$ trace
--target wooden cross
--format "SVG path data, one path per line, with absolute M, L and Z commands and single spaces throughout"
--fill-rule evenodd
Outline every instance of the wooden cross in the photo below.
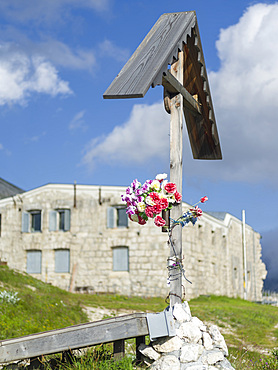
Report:
M 187 12 L 163 14 L 158 20 L 132 56 L 103 95 L 107 99 L 144 97 L 150 86 L 164 85 L 164 103 L 166 111 L 171 114 L 170 125 L 170 180 L 176 184 L 178 190 L 182 191 L 182 137 L 183 115 L 184 114 L 190 142 L 194 159 L 222 159 L 221 152 L 207 76 L 196 15 L 194 11 Z M 182 302 L 182 272 L 179 268 L 175 268 L 170 279 L 170 306 Z M 180 225 L 173 229 L 171 240 L 174 248 L 170 249 L 170 259 L 182 260 L 182 230 Z M 182 215 L 182 203 L 175 205 L 171 211 L 171 218 L 176 219 Z
M 173 89 L 173 85 L 169 85 L 164 86 L 164 102 L 166 111 L 171 114 L 170 127 L 170 181 L 176 184 L 179 191 L 182 192 L 182 163 L 183 141 L 183 98 L 182 94 L 172 93 L 169 92 L 169 87 Z M 171 268 L 170 277 L 170 290 L 169 294 L 170 298 L 170 305 L 172 306 L 176 303 L 181 303 L 182 299 L 182 272 L 178 266 L 175 268 Z M 172 238 L 173 247 L 170 245 L 170 257 L 169 259 L 170 263 L 176 259 L 182 262 L 182 229 L 181 225 L 179 225 L 172 230 Z M 171 74 L 176 77 L 178 82 L 183 83 L 183 52 L 179 52 L 179 56 L 178 61 L 171 66 Z M 171 218 L 176 219 L 182 215 L 182 202 L 174 205 L 171 211 Z

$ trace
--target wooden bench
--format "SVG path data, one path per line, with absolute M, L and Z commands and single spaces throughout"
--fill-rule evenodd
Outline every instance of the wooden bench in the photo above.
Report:
M 136 338 L 136 354 L 137 360 L 140 360 L 140 355 L 138 351 L 138 347 L 141 343 L 145 343 L 145 337 L 149 332 L 146 313 L 132 313 L 134 314 L 125 315 L 113 318 L 71 326 L 66 328 L 48 331 L 17 338 L 0 341 L 0 363 L 6 363 L 26 359 L 33 359 L 45 355 L 53 354 L 61 352 L 88 347 L 100 344 L 113 342 L 114 358 L 119 360 L 124 354 L 124 340 L 132 338 Z

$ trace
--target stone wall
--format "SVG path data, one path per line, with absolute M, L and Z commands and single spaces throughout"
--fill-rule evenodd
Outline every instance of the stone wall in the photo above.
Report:
M 0 248 L 0 259 L 7 262 L 11 268 L 26 271 L 28 251 L 41 251 L 41 271 L 33 276 L 64 289 L 80 291 L 146 296 L 159 296 L 166 297 L 168 293 L 167 280 L 167 260 L 169 253 L 166 233 L 162 233 L 151 221 L 143 227 L 130 221 L 127 227 L 107 227 L 107 210 L 122 204 L 120 196 L 126 189 L 122 187 L 76 185 L 49 184 L 10 198 L 0 200 L 1 227 Z M 205 294 L 226 295 L 232 297 L 243 297 L 242 227 L 240 220 L 228 214 L 222 220 L 205 213 L 196 225 L 183 228 L 183 241 L 184 265 L 187 277 L 192 283 L 183 282 L 187 299 Z M 261 260 L 260 235 L 246 224 L 248 282 L 247 286 L 248 292 L 247 299 L 259 301 L 266 272 L 265 267 Z M 50 212 L 62 209 L 70 210 L 70 229 L 66 231 L 50 231 Z M 41 232 L 22 232 L 22 215 L 33 210 L 41 210 Z M 128 248 L 128 271 L 113 271 L 113 249 L 121 246 Z M 68 250 L 70 257 L 69 271 L 56 272 L 55 262 L 56 250 Z M 183 203 L 184 210 L 188 208 L 188 204 Z

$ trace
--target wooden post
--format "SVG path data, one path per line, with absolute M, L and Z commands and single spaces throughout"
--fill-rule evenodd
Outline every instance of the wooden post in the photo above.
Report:
M 142 354 L 140 353 L 138 349 L 140 345 L 141 344 L 145 344 L 145 336 L 139 336 L 141 337 L 136 337 L 136 363 L 137 365 L 142 362 Z
M 113 349 L 114 359 L 116 360 L 120 360 L 124 357 L 125 353 L 125 343 L 124 339 L 120 339 L 113 342 Z
M 183 145 L 182 141 L 183 115 L 183 98 L 181 94 L 178 94 L 171 98 L 170 107 L 171 112 L 170 129 L 170 181 L 176 183 L 178 192 L 182 192 L 182 149 Z M 170 306 L 172 306 L 176 303 L 182 303 L 182 271 L 177 267 L 170 269 L 171 273 L 170 280 Z M 172 232 L 172 240 L 174 248 L 170 245 L 170 263 L 176 258 L 181 261 L 182 259 L 182 229 L 181 225 L 176 225 Z M 184 65 L 183 57 L 184 59 L 183 52 L 179 52 L 179 56 L 178 61 L 171 66 L 171 72 L 182 85 L 183 83 L 183 63 Z M 182 215 L 182 203 L 175 204 L 171 211 L 171 218 L 176 219 Z

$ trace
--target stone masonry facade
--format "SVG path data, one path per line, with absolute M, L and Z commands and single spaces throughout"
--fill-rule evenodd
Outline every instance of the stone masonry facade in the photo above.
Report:
M 26 272 L 43 281 L 67 290 L 94 293 L 105 293 L 144 296 L 158 296 L 167 297 L 169 289 L 167 285 L 167 259 L 169 255 L 168 236 L 150 221 L 144 227 L 130 221 L 126 222 L 120 195 L 125 191 L 125 187 L 82 185 L 48 184 L 41 187 L 7 198 L 0 200 L 0 260 L 7 263 L 10 268 Z M 244 297 L 243 277 L 242 224 L 240 220 L 227 213 L 218 217 L 205 213 L 195 226 L 190 225 L 183 228 L 183 260 L 186 276 L 193 284 L 183 281 L 186 300 L 197 296 L 214 294 L 232 297 Z M 247 300 L 260 301 L 262 297 L 263 280 L 266 276 L 266 270 L 261 258 L 260 235 L 246 224 L 247 288 Z M 184 211 L 190 206 L 183 202 Z

